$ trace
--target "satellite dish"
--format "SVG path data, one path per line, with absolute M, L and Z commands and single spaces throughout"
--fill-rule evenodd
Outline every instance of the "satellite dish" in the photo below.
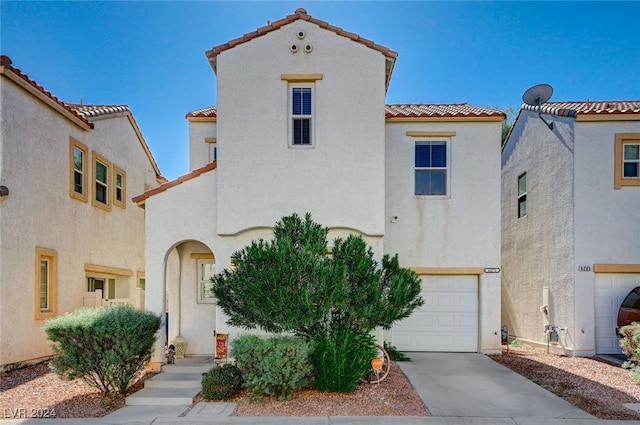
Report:
M 536 106 L 538 109 L 540 119 L 545 123 L 550 130 L 553 130 L 553 122 L 550 123 L 544 120 L 541 113 L 541 106 L 550 99 L 553 93 L 553 88 L 548 84 L 538 84 L 526 90 L 522 97 L 523 101 L 527 104 L 532 106 Z
M 539 106 L 548 101 L 551 97 L 553 93 L 553 89 L 550 85 L 546 84 L 538 84 L 526 90 L 522 97 L 523 101 L 527 104 L 533 106 Z

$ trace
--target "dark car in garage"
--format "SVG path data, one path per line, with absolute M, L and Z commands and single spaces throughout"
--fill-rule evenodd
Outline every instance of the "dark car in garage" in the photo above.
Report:
M 620 307 L 617 318 L 617 327 L 618 329 L 634 322 L 640 322 L 640 287 L 636 287 L 626 297 Z

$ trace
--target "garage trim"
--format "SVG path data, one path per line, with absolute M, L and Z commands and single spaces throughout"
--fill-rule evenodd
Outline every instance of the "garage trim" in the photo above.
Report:
M 594 264 L 593 267 L 594 273 L 640 273 L 640 264 Z
M 417 267 L 408 267 L 419 275 L 480 275 L 484 273 L 484 267 Z

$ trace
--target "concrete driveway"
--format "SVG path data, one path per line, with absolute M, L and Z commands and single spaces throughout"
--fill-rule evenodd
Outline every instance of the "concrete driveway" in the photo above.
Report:
M 474 353 L 415 353 L 407 353 L 413 361 L 398 363 L 434 417 L 517 418 L 594 419 L 592 416 L 507 368 L 495 362 L 485 355 Z

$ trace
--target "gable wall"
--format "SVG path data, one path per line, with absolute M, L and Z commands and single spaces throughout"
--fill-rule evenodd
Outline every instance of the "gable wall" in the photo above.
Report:
M 221 234 L 235 234 L 245 229 L 262 226 L 271 227 L 276 220 L 293 212 L 311 212 L 315 220 L 328 226 L 352 228 L 367 234 L 384 234 L 384 91 L 385 57 L 380 53 L 304 21 L 297 22 L 221 53 L 217 59 L 218 99 L 218 121 L 217 128 L 220 162 L 218 166 L 218 214 L 217 231 Z M 288 140 L 289 87 L 281 78 L 281 74 L 305 74 L 320 73 L 324 77 L 315 83 L 313 130 L 313 147 L 290 147 Z M 313 45 L 312 53 L 290 53 L 289 46 L 293 43 L 303 44 L 295 35 L 300 28 L 307 32 L 304 42 Z
M 574 299 L 574 260 L 573 243 L 574 235 L 573 156 L 574 124 L 572 119 L 553 117 L 554 130 L 550 131 L 535 113 L 522 110 L 503 153 L 502 168 L 502 321 L 516 337 L 532 341 L 545 342 L 544 325 L 548 323 L 568 328 L 565 344 L 573 346 L 576 336 L 573 311 Z M 522 218 L 517 217 L 518 176 L 527 172 L 527 216 Z M 549 305 L 548 321 L 540 310 L 541 305 Z

